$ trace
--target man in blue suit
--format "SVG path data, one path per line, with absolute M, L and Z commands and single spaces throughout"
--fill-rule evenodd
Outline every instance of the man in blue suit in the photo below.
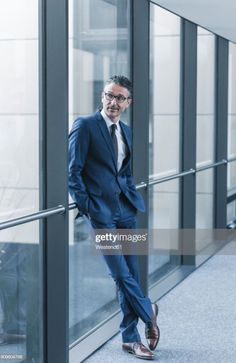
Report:
M 74 123 L 69 136 L 69 192 L 79 208 L 80 213 L 88 216 L 94 229 L 136 229 L 136 217 L 137 211 L 143 212 L 145 208 L 142 197 L 135 187 L 131 171 L 131 164 L 132 138 L 130 128 L 120 120 L 120 115 L 130 106 L 132 99 L 132 84 L 125 76 L 113 76 L 106 83 L 101 98 L 103 109 L 90 116 L 77 118 Z M 156 347 L 159 340 L 159 331 L 156 321 L 158 310 L 157 305 L 151 303 L 150 299 L 143 294 L 139 284 L 138 263 L 136 255 L 103 255 L 117 287 L 119 301 L 123 315 L 123 319 L 120 325 L 120 330 L 122 334 L 122 349 L 133 354 L 137 357 L 150 360 L 154 358 L 153 351 Z M 138 318 L 142 319 L 145 324 L 145 334 L 149 348 L 143 345 L 137 329 Z

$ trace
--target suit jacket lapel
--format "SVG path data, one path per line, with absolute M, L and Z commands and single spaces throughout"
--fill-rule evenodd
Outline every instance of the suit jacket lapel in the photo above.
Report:
M 125 141 L 126 144 L 128 149 L 128 153 L 131 154 L 131 146 L 130 144 L 131 140 L 129 139 L 124 126 L 122 121 L 120 121 L 120 125 Z
M 121 168 L 119 172 L 119 173 L 123 171 L 121 170 L 125 167 L 126 163 L 128 163 L 130 159 L 131 153 L 131 141 L 127 134 L 123 123 L 120 120 L 120 125 L 124 139 L 125 142 L 127 147 L 127 154 L 124 160 L 123 161 Z
M 114 148 L 112 142 L 111 136 L 109 132 L 108 128 L 105 121 L 100 113 L 99 111 L 98 114 L 98 124 L 100 128 L 102 134 L 109 149 L 111 153 L 114 165 L 117 170 L 117 167 L 115 159 L 115 155 Z

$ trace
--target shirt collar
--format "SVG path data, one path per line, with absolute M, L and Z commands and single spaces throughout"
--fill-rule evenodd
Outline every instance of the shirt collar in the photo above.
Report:
M 108 128 L 109 130 L 111 126 L 112 125 L 114 124 L 106 114 L 103 108 L 101 111 L 102 112 L 100 112 L 105 121 Z M 119 121 L 120 123 L 119 119 L 117 123 L 116 123 L 118 131 L 120 127 Z

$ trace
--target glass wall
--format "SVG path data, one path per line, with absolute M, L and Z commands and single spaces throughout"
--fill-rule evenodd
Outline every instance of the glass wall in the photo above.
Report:
M 236 44 L 232 43 L 229 43 L 229 74 L 228 97 L 228 158 L 236 158 L 236 104 L 235 106 L 236 98 Z M 227 192 L 228 196 L 236 195 L 236 162 L 232 162 L 228 164 Z M 227 218 L 227 222 L 230 222 L 236 219 L 236 198 L 228 205 Z
M 236 218 L 236 202 L 234 199 L 233 201 L 227 204 L 227 224 L 230 224 L 230 222 L 234 222 Z
M 180 27 L 181 23 L 179 17 L 151 3 L 150 8 L 150 97 L 149 144 L 149 176 L 150 180 L 178 173 L 180 169 L 180 40 Z M 149 192 L 149 229 L 177 229 L 179 226 L 179 181 L 175 180 L 150 187 Z M 159 255 L 149 255 L 149 283 L 154 282 L 160 274 L 160 269 L 176 262 L 171 255 L 167 254 L 163 256 Z
M 1 81 L 0 94 L 0 166 L 1 170 L 0 177 L 0 220 L 4 220 L 12 218 L 38 210 L 38 197 L 39 175 L 38 171 L 39 157 L 39 146 L 38 93 L 38 1 L 22 1 L 13 0 L 5 2 L 1 2 L 0 9 L 0 50 L 2 55 L 0 63 L 0 77 Z
M 13 227 L 0 232 L 0 328 L 0 362 L 8 362 L 1 358 L 8 354 L 14 362 L 18 363 L 24 360 L 28 362 L 42 362 L 41 357 L 41 326 L 39 326 L 40 306 L 41 293 L 39 282 L 39 222 L 33 222 L 17 227 Z
M 0 3 L 0 51 L 1 55 L 0 64 L 0 77 L 1 81 L 0 94 L 0 215 L 0 222 L 39 210 L 39 116 L 38 95 L 39 79 L 38 48 L 39 44 L 38 37 L 38 0 L 26 1 L 9 0 Z M 16 362 L 29 361 L 40 362 L 40 354 L 41 336 L 38 325 L 41 294 L 39 287 L 39 224 L 35 222 L 0 231 L 0 361 L 5 362 L 2 354 L 9 354 L 8 358 Z
M 196 166 L 199 168 L 214 163 L 214 147 L 215 131 L 215 36 L 211 33 L 202 28 L 198 27 L 197 48 L 197 135 Z M 213 214 L 213 195 L 214 187 L 213 180 L 214 174 L 212 169 L 196 173 L 196 229 L 211 229 L 214 227 Z M 198 250 L 206 246 L 211 241 L 205 241 L 197 240 L 197 248 Z
M 205 166 L 214 162 L 214 145 L 215 107 L 215 35 L 202 28 L 198 27 L 197 48 L 197 151 L 197 167 Z
M 108 1 L 102 0 L 70 0 L 69 5 L 70 10 L 69 19 L 70 30 L 69 49 L 69 129 L 78 115 L 92 114 L 99 109 L 101 96 L 105 80 L 114 74 L 122 74 L 130 77 L 130 47 L 129 0 L 121 0 Z M 77 212 L 73 210 L 70 215 L 70 226 L 69 249 L 70 259 L 69 263 L 70 269 L 70 344 L 109 316 L 118 308 L 115 287 L 101 256 L 92 254 L 90 248 L 90 228 L 83 218 L 74 219 Z M 125 114 L 124 120 L 129 123 L 129 114 Z

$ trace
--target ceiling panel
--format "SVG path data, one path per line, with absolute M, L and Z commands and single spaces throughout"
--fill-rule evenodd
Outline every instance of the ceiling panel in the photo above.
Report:
M 236 0 L 169 0 L 153 0 L 152 2 L 156 3 L 161 6 L 213 32 L 223 37 L 236 43 Z

